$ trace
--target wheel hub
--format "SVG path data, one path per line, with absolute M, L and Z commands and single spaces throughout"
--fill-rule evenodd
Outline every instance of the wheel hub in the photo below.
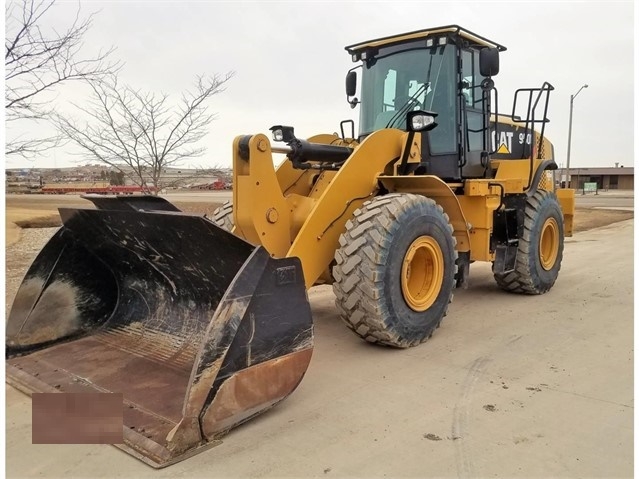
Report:
M 435 239 L 429 236 L 420 236 L 411 244 L 403 260 L 401 276 L 401 284 L 403 296 L 410 308 L 418 312 L 425 311 L 435 302 L 442 286 L 444 270 L 444 261 L 443 254 L 439 245 Z
M 558 255 L 559 247 L 559 230 L 557 222 L 554 218 L 550 217 L 544 223 L 542 227 L 539 246 L 539 255 L 542 268 L 547 271 L 552 269 L 555 264 Z

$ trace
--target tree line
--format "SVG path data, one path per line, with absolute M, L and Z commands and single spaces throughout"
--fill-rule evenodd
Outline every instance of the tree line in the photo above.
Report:
M 75 145 L 82 153 L 83 160 L 96 161 L 114 168 L 119 178 L 127 178 L 150 193 L 157 192 L 166 186 L 162 175 L 166 168 L 202 156 L 206 150 L 201 141 L 209 132 L 209 127 L 215 116 L 209 110 L 211 97 L 222 92 L 234 73 L 206 75 L 197 75 L 192 86 L 184 90 L 175 107 L 167 94 L 154 92 L 122 82 L 120 76 L 124 64 L 116 58 L 116 47 L 109 47 L 91 55 L 85 54 L 84 39 L 94 20 L 95 14 L 83 17 L 79 5 L 75 17 L 64 29 L 47 31 L 43 27 L 57 0 L 21 0 L 7 2 L 5 9 L 5 105 L 7 127 L 23 127 L 31 122 L 43 122 L 53 126 L 56 133 L 48 136 L 22 135 L 6 139 L 5 156 L 32 159 L 46 151 L 68 144 Z M 54 109 L 49 96 L 58 86 L 79 82 L 89 86 L 90 96 L 85 102 L 73 104 L 74 114 L 63 114 Z M 210 174 L 211 170 L 201 169 L 202 173 Z

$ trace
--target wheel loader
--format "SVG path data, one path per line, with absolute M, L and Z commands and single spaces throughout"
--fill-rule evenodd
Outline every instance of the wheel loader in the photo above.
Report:
M 33 262 L 15 298 L 6 327 L 7 378 L 11 384 L 27 393 L 123 393 L 124 443 L 116 446 L 155 467 L 167 466 L 216 444 L 226 432 L 287 398 L 302 380 L 313 351 L 313 325 L 307 290 L 316 284 L 333 284 L 337 316 L 363 341 L 403 349 L 427 341 L 446 315 L 456 287 L 466 287 L 472 262 L 490 262 L 497 286 L 510 293 L 541 294 L 551 290 L 560 270 L 565 236 L 571 236 L 575 191 L 555 188 L 553 146 L 544 135 L 551 84 L 517 90 L 511 114 L 499 114 L 494 77 L 499 72 L 499 55 L 506 47 L 454 24 L 381 38 L 345 47 L 356 66 L 346 74 L 346 100 L 359 111 L 359 133 L 352 120 L 342 121 L 340 134 L 321 134 L 305 139 L 296 138 L 293 126 L 275 125 L 270 134 L 239 135 L 233 142 L 233 201 L 219 208 L 212 219 L 182 212 L 160 197 L 85 197 L 95 205 L 85 209 L 59 209 L 63 225 Z M 285 155 L 277 168 L 273 155 Z

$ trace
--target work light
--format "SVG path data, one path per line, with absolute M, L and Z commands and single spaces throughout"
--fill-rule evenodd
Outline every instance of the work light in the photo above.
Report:
M 422 111 L 418 110 L 416 111 L 412 111 L 407 113 L 407 126 L 410 131 L 430 131 L 438 125 L 435 121 L 436 113 L 432 112 Z

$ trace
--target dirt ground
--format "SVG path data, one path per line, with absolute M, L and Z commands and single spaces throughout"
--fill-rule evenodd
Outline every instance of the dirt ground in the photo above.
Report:
M 10 245 L 19 240 L 22 228 L 40 228 L 61 226 L 58 210 L 59 207 L 92 207 L 91 203 L 76 196 L 50 196 L 51 201 L 45 202 L 30 195 L 6 197 L 6 244 Z M 211 216 L 214 211 L 222 203 L 207 201 L 200 202 L 175 202 L 175 205 L 183 211 Z
M 495 285 L 488 263 L 472 265 L 469 290 L 457 290 L 448 315 L 434 336 L 422 346 L 401 351 L 371 346 L 356 338 L 337 318 L 331 287 L 321 286 L 309 290 L 315 328 L 314 358 L 302 384 L 285 403 L 230 433 L 219 446 L 166 469 L 156 471 L 109 445 L 31 445 L 31 398 L 6 385 L 6 477 L 460 477 L 633 477 L 633 261 L 633 226 L 633 212 L 579 208 L 575 220 L 577 235 L 567 239 L 561 273 L 554 289 L 540 297 L 503 294 Z M 30 261 L 56 230 L 52 228 L 25 229 L 21 240 L 8 247 L 6 298 L 9 304 Z M 7 211 L 16 222 L 54 216 L 53 210 L 8 202 Z M 182 206 L 197 213 L 212 212 L 215 206 L 191 202 Z
M 29 195 L 6 197 L 6 244 L 10 245 L 16 242 L 20 237 L 21 228 L 36 228 L 62 226 L 57 211 L 58 207 L 90 207 L 91 203 L 76 196 L 57 196 L 51 197 L 51 201 L 46 203 Z M 577 208 L 574 223 L 574 231 L 578 232 L 603 226 L 635 217 L 633 211 L 613 210 L 608 210 L 592 208 Z M 183 211 L 200 214 L 206 214 L 210 217 L 214 211 L 221 203 L 213 201 L 197 201 L 182 202 L 178 201 L 174 204 Z

